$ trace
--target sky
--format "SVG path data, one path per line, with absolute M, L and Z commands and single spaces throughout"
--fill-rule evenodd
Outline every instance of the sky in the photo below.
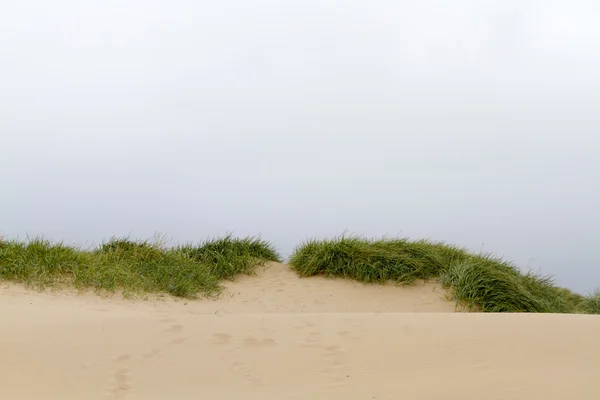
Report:
M 161 233 L 174 243 L 197 241 L 231 232 L 237 236 L 258 235 L 275 243 L 284 256 L 305 239 L 332 237 L 346 232 L 370 237 L 395 236 L 441 240 L 504 257 L 522 268 L 553 275 L 557 283 L 585 294 L 600 285 L 600 166 L 600 2 L 593 0 L 551 1 L 516 0 L 488 1 L 311 0 L 293 1 L 103 0 L 22 0 L 0 4 L 0 233 L 7 238 L 43 237 L 89 247 L 115 235 L 145 239 Z

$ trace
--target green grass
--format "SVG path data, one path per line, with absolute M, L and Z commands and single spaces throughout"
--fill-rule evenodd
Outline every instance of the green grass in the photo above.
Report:
M 110 294 L 120 290 L 126 297 L 153 294 L 169 294 L 176 297 L 191 298 L 219 294 L 222 280 L 231 279 L 241 274 L 253 274 L 257 266 L 269 261 L 280 261 L 280 256 L 270 243 L 254 237 L 236 238 L 230 236 L 169 248 L 158 241 L 135 241 L 124 238 L 114 238 L 92 250 L 86 250 L 37 238 L 24 241 L 0 241 L 0 280 L 15 282 L 39 289 L 73 287 L 79 290 L 93 289 L 100 293 Z M 584 296 L 556 286 L 551 277 L 522 272 L 511 263 L 485 254 L 474 254 L 456 246 L 426 241 L 411 241 L 407 239 L 369 239 L 344 236 L 330 240 L 305 242 L 296 248 L 290 260 L 291 267 L 301 276 L 321 275 L 346 278 L 369 283 L 397 282 L 408 286 L 416 280 L 438 279 L 458 305 L 484 312 L 539 312 L 600 314 L 600 291 Z
M 80 290 L 93 289 L 101 293 L 113 293 L 121 290 L 126 297 L 150 294 L 169 294 L 176 297 L 195 298 L 201 295 L 209 296 L 219 293 L 221 288 L 220 281 L 225 278 L 230 279 L 241 273 L 250 274 L 260 263 L 280 259 L 270 243 L 254 238 L 237 239 L 228 236 L 221 239 L 208 240 L 197 245 L 190 245 L 169 249 L 160 242 L 134 241 L 124 238 L 114 238 L 92 250 L 86 250 L 37 238 L 25 241 L 0 241 L 0 279 L 23 284 L 40 289 L 50 288 L 74 287 Z
M 436 279 L 447 289 L 450 295 L 459 305 L 483 312 L 541 312 L 568 313 L 600 313 L 600 293 L 585 297 L 554 285 L 552 278 L 531 273 L 523 273 L 510 262 L 484 254 L 473 254 L 461 248 L 443 243 L 436 243 L 423 240 L 413 241 L 406 239 L 371 239 L 342 236 L 331 240 L 311 240 L 297 246 L 290 260 L 290 266 L 301 276 L 323 275 L 331 277 L 341 277 L 369 283 L 381 283 L 391 281 L 408 285 L 419 279 L 425 280 Z
M 600 314 L 600 288 L 593 293 L 585 297 L 585 299 L 582 305 L 585 312 L 593 314 Z
M 257 238 L 249 237 L 240 239 L 227 236 L 225 238 L 208 240 L 196 245 L 189 244 L 177 247 L 173 250 L 186 256 L 195 261 L 203 264 L 209 266 L 211 273 L 221 279 L 231 279 L 240 274 L 253 274 L 256 267 L 263 264 L 267 261 L 281 261 L 281 258 L 275 249 L 273 245 Z

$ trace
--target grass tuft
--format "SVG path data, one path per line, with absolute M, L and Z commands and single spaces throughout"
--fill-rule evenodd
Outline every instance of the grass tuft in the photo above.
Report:
M 585 297 L 582 303 L 582 307 L 586 313 L 595 314 L 600 314 L 600 288 L 593 293 Z
M 153 244 L 149 240 L 139 241 L 130 240 L 129 238 L 119 238 L 113 237 L 107 242 L 100 245 L 98 250 L 102 252 L 130 252 L 134 251 L 147 249 L 153 247 Z
M 433 243 L 424 240 L 411 242 L 407 239 L 385 239 L 373 240 L 360 237 L 342 237 L 336 239 L 319 241 L 313 240 L 304 243 L 296 248 L 290 260 L 290 265 L 300 276 L 308 276 L 320 274 L 328 276 L 339 276 L 369 283 L 393 281 L 409 285 L 417 279 L 427 279 L 438 277 L 447 267 L 449 261 L 460 261 L 468 259 L 469 253 L 457 247 Z
M 211 272 L 220 279 L 231 279 L 240 274 L 253 274 L 257 266 L 261 265 L 268 261 L 281 261 L 281 257 L 270 243 L 254 237 L 238 238 L 233 238 L 229 235 L 223 238 L 207 240 L 197 245 L 190 244 L 177 247 L 174 251 L 184 255 L 197 262 L 211 266 Z
M 195 298 L 201 295 L 210 296 L 221 291 L 220 280 L 226 278 L 230 279 L 240 273 L 249 273 L 256 265 L 279 257 L 273 247 L 267 242 L 252 238 L 238 239 L 229 237 L 207 241 L 202 246 L 181 248 L 167 248 L 160 243 L 147 241 L 134 241 L 123 238 L 114 238 L 90 251 L 38 238 L 31 239 L 25 242 L 13 241 L 0 241 L 0 279 L 20 283 L 40 289 L 70 286 L 82 290 L 91 288 L 101 293 L 113 293 L 119 289 L 126 297 L 149 294 L 169 294 L 176 297 Z
M 73 275 L 73 271 L 80 265 L 85 262 L 85 255 L 74 248 L 60 243 L 53 244 L 42 238 L 33 238 L 26 242 L 8 241 L 3 241 L 0 247 L 0 279 L 24 283 L 30 286 L 41 288 L 45 286 L 56 286 L 69 280 Z
M 423 240 L 413 241 L 406 239 L 368 239 L 356 236 L 348 237 L 343 236 L 330 240 L 311 240 L 297 246 L 290 260 L 291 267 L 301 276 L 321 275 L 347 278 L 369 283 L 380 283 L 391 281 L 407 285 L 419 280 L 439 279 L 458 305 L 485 312 L 515 312 L 598 313 L 600 294 L 585 298 L 566 289 L 556 287 L 552 278 L 531 273 L 522 274 L 512 263 L 484 254 L 473 254 L 456 246 Z
M 471 260 L 454 265 L 441 275 L 441 284 L 448 289 L 456 301 L 483 312 L 575 312 L 575 303 L 569 302 L 559 289 L 554 286 L 551 278 L 536 275 L 532 273 L 522 274 L 517 268 L 506 262 L 485 256 L 474 256 Z

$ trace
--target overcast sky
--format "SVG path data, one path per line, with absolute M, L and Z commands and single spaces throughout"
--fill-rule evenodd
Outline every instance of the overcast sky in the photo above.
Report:
M 40 234 L 52 239 L 88 245 L 119 234 L 145 239 L 160 231 L 180 243 L 232 232 L 238 235 L 257 234 L 274 242 L 285 255 L 303 239 L 336 235 L 346 230 L 370 236 L 395 235 L 442 240 L 493 253 L 556 277 L 558 283 L 584 293 L 600 285 L 600 26 L 600 1 L 484 1 L 315 0 L 287 1 L 22 0 L 2 2 L 0 13 L 0 233 L 11 238 Z

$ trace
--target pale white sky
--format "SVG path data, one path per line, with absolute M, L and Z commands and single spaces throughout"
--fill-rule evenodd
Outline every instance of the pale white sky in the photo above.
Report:
M 84 244 L 96 243 L 116 234 L 145 238 L 162 231 L 179 243 L 227 233 L 263 235 L 287 255 L 302 239 L 338 235 L 345 230 L 370 236 L 397 235 L 442 240 L 497 253 L 518 263 L 555 275 L 558 283 L 583 292 L 600 285 L 600 211 L 600 1 L 382 1 L 287 1 L 148 1 L 23 0 L 0 4 L 0 232 L 9 237 L 42 234 L 51 239 Z

